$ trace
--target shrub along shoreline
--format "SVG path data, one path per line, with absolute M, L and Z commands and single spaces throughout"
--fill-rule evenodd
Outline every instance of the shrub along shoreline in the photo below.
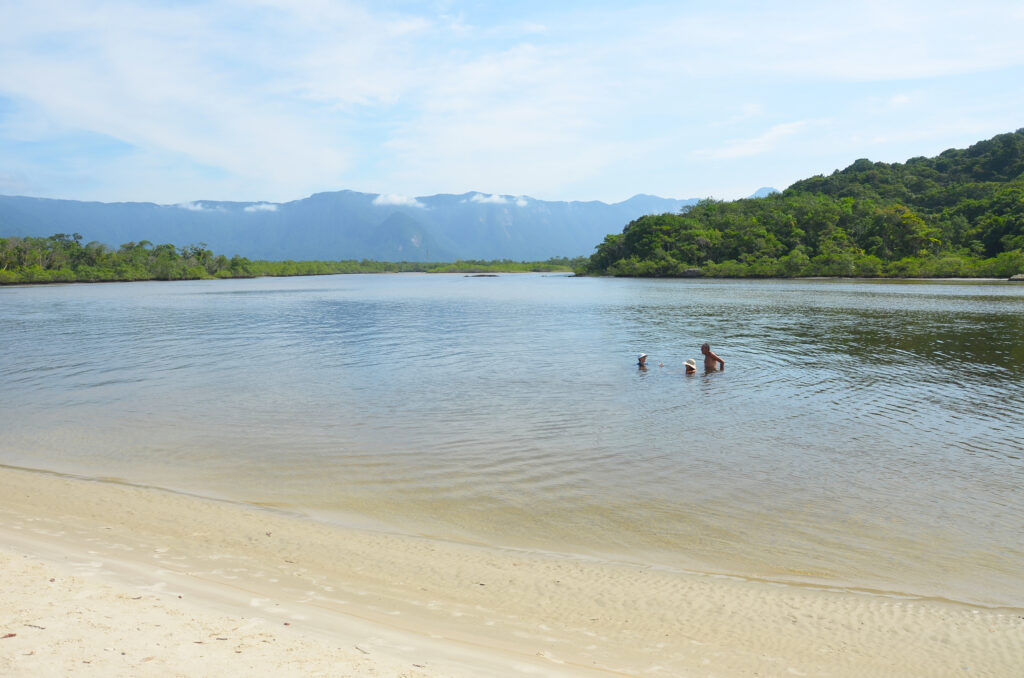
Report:
M 895 261 L 886 262 L 873 255 L 851 252 L 821 255 L 812 258 L 798 250 L 780 258 L 761 257 L 746 261 L 728 260 L 721 262 L 708 262 L 697 268 L 665 258 L 645 259 L 630 257 L 616 261 L 606 269 L 596 271 L 586 266 L 576 273 L 585 275 L 627 277 L 724 278 L 823 278 L 945 279 L 952 278 L 975 279 L 1008 279 L 1017 274 L 1024 273 L 1024 250 L 1015 250 L 1001 253 L 993 257 L 984 258 L 962 253 L 947 253 L 933 256 L 905 257 Z
M 126 243 L 115 251 L 96 241 L 82 245 L 82 235 L 61 233 L 45 238 L 14 236 L 0 239 L 0 285 L 93 282 L 161 281 L 344 274 L 417 272 L 432 273 L 565 272 L 571 272 L 582 264 L 584 258 L 553 258 L 540 262 L 517 262 L 509 260 L 465 260 L 454 262 L 383 262 L 366 260 L 320 261 L 276 261 L 254 260 L 239 256 L 216 255 L 202 243 L 178 248 L 171 244 L 154 245 L 147 241 Z
M 473 273 L 572 272 L 579 276 L 745 278 L 812 278 L 977 279 L 1004 280 L 1024 271 L 1024 252 L 1016 250 L 985 258 L 953 253 L 924 257 L 909 257 L 886 263 L 870 255 L 848 253 L 812 260 L 795 252 L 779 259 L 760 258 L 754 261 L 707 262 L 700 269 L 668 264 L 675 262 L 623 259 L 601 273 L 587 269 L 588 258 L 554 258 L 539 262 L 519 262 L 508 260 L 462 260 L 454 262 L 387 262 L 364 260 L 318 261 L 270 261 L 215 255 L 201 243 L 179 248 L 169 244 L 154 246 L 146 241 L 126 244 L 114 251 L 98 243 L 81 244 L 81 235 L 57 234 L 48 238 L 0 238 L 0 285 L 187 280 L 376 273 Z

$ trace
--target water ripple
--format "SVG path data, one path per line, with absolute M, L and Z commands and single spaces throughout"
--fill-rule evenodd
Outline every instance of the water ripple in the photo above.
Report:
M 1024 288 L 1005 285 L 916 284 L 815 281 L 642 281 L 503 276 L 483 284 L 458 276 L 343 276 L 326 278 L 0 289 L 0 320 L 6 330 L 0 360 L 0 462 L 132 480 L 341 516 L 357 516 L 421 533 L 500 544 L 598 552 L 655 563 L 855 585 L 1006 604 L 1024 604 L 1021 557 L 1024 414 L 1018 404 L 1024 365 Z M 686 377 L 681 366 L 706 340 L 726 361 L 726 371 Z M 646 373 L 634 365 L 638 350 L 652 355 Z

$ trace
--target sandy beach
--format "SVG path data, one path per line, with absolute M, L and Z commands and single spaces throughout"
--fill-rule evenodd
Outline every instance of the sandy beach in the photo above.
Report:
M 0 560 L 5 574 L 0 595 L 0 674 L 19 676 L 80 675 L 127 676 L 208 675 L 455 676 L 1019 676 L 1024 668 L 1024 612 L 863 591 L 832 590 L 660 569 L 562 554 L 524 552 L 344 528 L 285 513 L 146 488 L 4 468 L 0 472 Z

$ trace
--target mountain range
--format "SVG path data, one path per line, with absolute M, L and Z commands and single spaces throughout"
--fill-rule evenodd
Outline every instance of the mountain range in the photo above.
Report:
M 625 224 L 643 215 L 676 212 L 699 201 L 695 199 L 669 199 L 640 194 L 619 203 L 542 201 L 523 196 L 495 195 L 473 192 L 458 195 L 444 194 L 414 198 L 342 190 L 315 194 L 303 199 L 283 203 L 202 201 L 172 205 L 133 202 L 107 203 L 0 195 L 0 236 L 48 236 L 58 233 L 81 233 L 85 242 L 96 241 L 114 249 L 127 242 L 171 243 L 177 246 L 204 243 L 215 253 L 267 260 L 328 260 L 371 259 L 381 261 L 453 261 L 457 259 L 507 259 L 529 261 L 589 255 L 608 233 L 621 231 Z M 758 189 L 757 197 L 775 189 Z

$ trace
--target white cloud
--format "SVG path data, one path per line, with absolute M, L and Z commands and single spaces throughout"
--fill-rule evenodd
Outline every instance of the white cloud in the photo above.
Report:
M 224 211 L 224 208 L 220 206 L 209 206 L 200 201 L 190 201 L 192 202 L 180 203 L 171 206 L 190 211 L 204 212 L 209 211 Z
M 24 176 L 19 172 L 0 172 L 0 195 L 16 195 L 26 193 L 29 185 Z
M 893 96 L 889 99 L 890 106 L 898 108 L 904 107 L 912 103 L 913 99 L 910 95 L 901 93 Z
M 1018 127 L 1024 101 L 1024 14 L 1018 2 L 873 1 L 844 5 L 800 1 L 780 7 L 745 1 L 714 6 L 653 0 L 637 5 L 538 3 L 507 10 L 496 4 L 370 3 L 359 0 L 205 0 L 199 3 L 146 3 L 135 0 L 38 0 L 0 5 L 0 174 L 52 196 L 186 203 L 196 198 L 279 202 L 338 188 L 387 193 L 377 199 L 421 207 L 410 195 L 460 193 L 480 187 L 550 199 L 622 199 L 639 192 L 676 196 L 720 195 L 724 186 L 781 184 L 774 176 L 799 177 L 866 155 L 851 140 L 901 134 L 923 125 L 913 117 L 927 114 L 929 135 L 912 152 L 923 155 Z M 825 123 L 767 125 L 780 120 L 813 120 Z M 962 132 L 967 124 L 980 131 L 973 139 Z M 892 157 L 906 146 L 883 148 Z M 14 155 L 35 148 L 35 157 Z
M 949 0 L 912 0 L 896 3 L 873 1 L 844 4 L 790 2 L 783 11 L 777 6 L 758 3 L 732 3 L 705 10 L 670 12 L 662 21 L 654 22 L 635 48 L 648 50 L 674 37 L 673 47 L 652 50 L 667 71 L 703 77 L 756 76 L 815 78 L 823 82 L 852 81 L 892 81 L 910 78 L 943 77 L 1022 65 L 1024 44 L 1018 37 L 1024 21 L 1012 12 L 1020 3 L 1000 0 L 975 2 L 969 5 Z
M 171 206 L 190 211 L 205 212 L 225 212 L 225 207 L 218 205 L 212 206 L 202 201 L 190 201 L 192 202 L 181 203 Z
M 712 159 L 732 159 L 759 155 L 773 150 L 782 139 L 794 135 L 807 125 L 807 120 L 789 123 L 779 124 L 774 126 L 764 133 L 754 138 L 729 141 L 722 147 L 715 149 L 696 150 L 693 154 L 698 157 Z
M 471 198 L 472 202 L 488 204 L 506 204 L 510 201 L 504 197 L 499 195 L 487 195 L 479 193 L 475 193 Z
M 275 212 L 278 210 L 278 205 L 271 203 L 257 203 L 257 204 L 246 206 L 244 209 L 245 212 L 249 212 L 251 213 L 264 211 Z
M 255 197 L 269 197 L 267 187 L 273 185 L 283 198 L 310 187 L 332 187 L 349 163 L 349 155 L 319 120 L 311 119 L 291 94 L 281 90 L 281 80 L 295 80 L 266 63 L 283 56 L 265 47 L 278 42 L 257 34 L 245 34 L 221 23 L 230 20 L 230 7 L 206 8 L 140 5 L 124 1 L 95 6 L 90 3 L 40 3 L 0 10 L 0 22 L 8 25 L 0 40 L 0 95 L 27 102 L 66 135 L 84 131 L 123 142 L 136 150 L 135 163 L 161 156 L 180 158 L 218 178 L 218 198 L 225 197 L 220 191 L 236 192 L 245 183 L 258 188 Z M 150 178 L 154 185 L 174 182 Z M 59 46 L 54 48 L 53 35 L 60 35 Z M 259 19 L 246 17 L 250 26 Z
M 373 201 L 373 205 L 384 206 L 388 205 L 397 206 L 404 206 L 421 208 L 425 208 L 424 204 L 420 202 L 415 198 L 397 194 L 382 194 L 376 196 Z
M 515 202 L 516 206 L 521 207 L 525 207 L 529 204 L 527 199 L 526 198 L 521 196 L 521 197 L 516 198 Z

